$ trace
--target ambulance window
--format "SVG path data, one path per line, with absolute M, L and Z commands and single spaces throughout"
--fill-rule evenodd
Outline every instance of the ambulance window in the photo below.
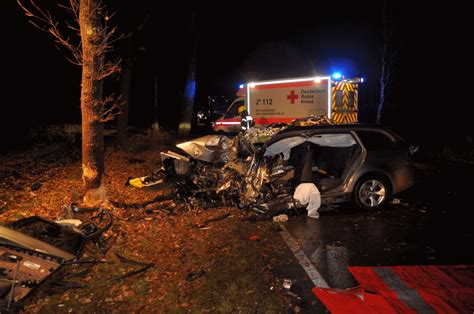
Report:
M 342 107 L 342 105 L 343 91 L 341 90 L 337 90 L 336 93 L 336 102 L 335 106 L 338 107 Z
M 353 108 L 354 107 L 355 99 L 355 93 L 353 91 L 349 91 L 348 96 L 348 104 L 349 108 Z
M 226 118 L 231 118 L 239 116 L 238 112 L 238 108 L 243 105 L 244 105 L 244 103 L 243 99 L 232 104 L 228 111 L 226 112 L 225 117 Z

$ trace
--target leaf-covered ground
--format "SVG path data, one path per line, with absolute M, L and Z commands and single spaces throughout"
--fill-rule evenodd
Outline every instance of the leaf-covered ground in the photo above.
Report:
M 187 211 L 176 206 L 174 216 L 156 208 L 173 209 L 173 202 L 151 204 L 145 207 L 136 206 L 130 207 L 126 204 L 142 204 L 154 199 L 158 193 L 124 186 L 129 177 L 149 174 L 158 167 L 159 151 L 172 143 L 170 139 L 151 140 L 148 136 L 134 135 L 128 151 L 120 151 L 107 147 L 105 180 L 109 199 L 123 205 L 110 207 L 115 223 L 105 236 L 110 237 L 107 254 L 103 257 L 91 243 L 86 249 L 82 259 L 98 258 L 106 263 L 73 265 L 65 266 L 29 297 L 21 303 L 21 312 L 141 312 L 145 313 L 170 312 L 259 312 L 283 312 L 292 311 L 291 301 L 283 290 L 282 279 L 275 275 L 272 265 L 281 260 L 288 260 L 289 252 L 272 222 L 253 222 L 246 219 L 253 214 L 237 208 L 227 207 L 207 209 L 203 207 Z M 36 144 L 26 149 L 1 155 L 0 160 L 0 221 L 4 223 L 35 215 L 56 219 L 61 217 L 63 208 L 73 202 L 79 201 L 82 194 L 81 177 L 80 148 L 78 143 L 62 142 Z M 131 277 L 115 281 L 109 280 L 141 267 L 121 262 L 114 253 L 136 261 L 155 264 L 151 269 Z M 54 285 L 65 281 L 86 285 L 82 288 L 68 289 Z M 202 228 L 203 221 L 228 214 L 227 218 L 209 223 Z M 256 241 L 249 240 L 251 236 L 258 236 Z

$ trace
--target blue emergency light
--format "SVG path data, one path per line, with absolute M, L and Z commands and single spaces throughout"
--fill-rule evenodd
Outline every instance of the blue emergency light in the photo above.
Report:
M 244 84 L 240 84 L 239 87 L 240 88 L 242 88 L 240 89 L 244 88 Z
M 342 78 L 342 74 L 340 72 L 336 72 L 332 74 L 332 78 L 336 80 L 338 80 Z

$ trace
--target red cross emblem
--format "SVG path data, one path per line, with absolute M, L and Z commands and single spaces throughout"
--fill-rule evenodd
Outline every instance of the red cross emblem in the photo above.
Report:
M 296 94 L 295 93 L 294 89 L 293 91 L 292 89 L 289 95 L 287 95 L 287 99 L 290 100 L 291 104 L 294 104 L 295 103 L 295 99 L 296 100 L 300 97 Z

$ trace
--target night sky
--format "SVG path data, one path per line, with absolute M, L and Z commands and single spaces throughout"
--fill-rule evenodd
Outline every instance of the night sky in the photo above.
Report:
M 196 104 L 201 105 L 206 102 L 208 95 L 232 96 L 240 83 L 247 81 L 306 76 L 341 71 L 347 76 L 363 76 L 366 81 L 360 88 L 360 121 L 370 122 L 374 119 L 378 93 L 382 31 L 383 2 L 344 1 L 300 3 L 286 3 L 259 5 L 244 2 L 226 3 L 218 7 L 209 5 L 188 7 L 183 3 L 178 6 L 151 6 L 148 1 L 110 1 L 109 9 L 117 13 L 112 21 L 125 33 L 132 31 L 149 16 L 144 29 L 135 35 L 136 61 L 134 65 L 130 107 L 131 124 L 141 127 L 149 127 L 152 122 L 154 97 L 154 80 L 158 81 L 158 104 L 160 125 L 171 129 L 176 126 L 178 107 L 182 100 L 186 66 L 191 48 L 190 22 L 192 11 L 197 13 L 197 85 Z M 462 47 L 453 29 L 458 27 L 449 22 L 452 10 L 444 6 L 438 6 L 388 1 L 388 20 L 394 33 L 392 45 L 399 53 L 397 64 L 382 121 L 413 141 L 428 142 L 441 137 L 445 141 L 452 135 L 462 138 L 472 131 L 467 115 L 461 113 L 469 105 L 465 102 L 456 102 L 458 111 L 451 111 L 455 106 L 448 77 L 453 75 L 453 49 Z M 80 68 L 64 60 L 64 50 L 56 47 L 51 36 L 34 28 L 13 0 L 3 4 L 5 13 L 11 18 L 14 31 L 6 31 L 8 46 L 3 47 L 6 52 L 7 85 L 5 91 L 3 107 L 13 112 L 1 114 L 2 140 L 8 145 L 20 142 L 30 128 L 51 123 L 80 122 Z M 124 42 L 119 42 L 110 57 L 121 57 L 124 53 Z M 107 92 L 118 92 L 117 80 L 112 79 L 106 85 Z M 63 11 L 53 8 L 60 21 L 66 16 Z

